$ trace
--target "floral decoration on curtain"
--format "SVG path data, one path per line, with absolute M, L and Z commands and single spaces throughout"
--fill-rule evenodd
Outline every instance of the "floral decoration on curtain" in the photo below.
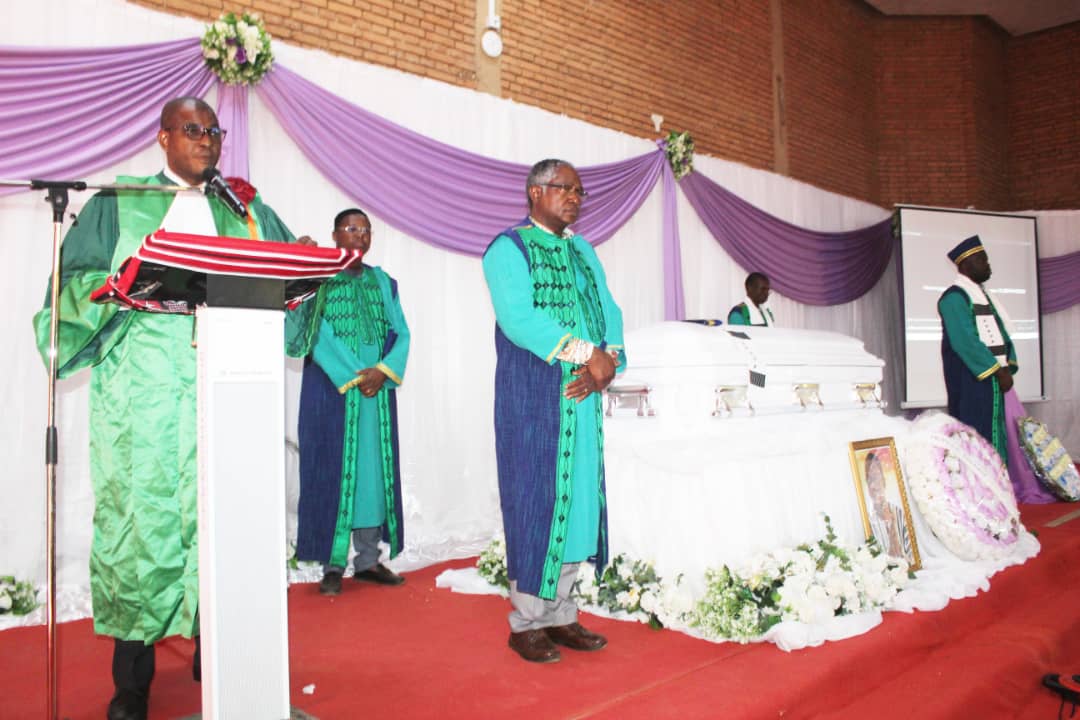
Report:
M 271 37 L 265 29 L 262 19 L 256 14 L 243 13 L 239 17 L 232 13 L 226 13 L 208 26 L 201 40 L 202 55 L 207 65 L 223 83 L 230 85 L 254 85 L 270 70 L 272 64 Z
M 670 166 L 676 180 L 680 180 L 693 170 L 694 141 L 688 131 L 679 132 L 671 131 L 661 144 L 666 154 Z

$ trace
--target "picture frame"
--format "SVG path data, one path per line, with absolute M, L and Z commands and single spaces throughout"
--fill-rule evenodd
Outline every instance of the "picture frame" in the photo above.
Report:
M 855 441 L 848 444 L 853 479 L 855 484 L 866 539 L 876 538 L 879 546 L 886 554 L 906 559 L 912 572 L 921 568 L 921 559 L 900 463 L 892 436 Z

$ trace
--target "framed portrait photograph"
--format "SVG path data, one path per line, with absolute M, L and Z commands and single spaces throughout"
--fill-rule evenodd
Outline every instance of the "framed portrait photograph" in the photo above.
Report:
M 921 562 L 907 495 L 893 437 L 884 437 L 853 442 L 849 444 L 850 460 L 866 538 L 875 538 L 879 546 L 887 555 L 904 558 L 913 572 L 921 567 Z

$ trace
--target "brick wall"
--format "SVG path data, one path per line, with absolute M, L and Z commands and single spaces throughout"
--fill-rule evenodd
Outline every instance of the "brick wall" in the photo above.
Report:
M 863 4 L 846 0 L 787 0 L 783 5 L 785 101 L 791 176 L 839 193 L 866 199 L 878 199 L 877 157 L 877 118 L 874 112 L 875 88 L 875 50 L 873 30 L 878 15 Z
M 885 17 L 858 0 L 779 0 L 782 52 L 781 114 L 774 120 L 773 28 L 768 0 L 499 0 L 505 50 L 498 64 L 501 96 L 644 137 L 655 137 L 650 114 L 664 115 L 664 131 L 690 129 L 701 152 L 772 170 L 781 151 L 790 176 L 821 187 L 884 205 L 903 202 L 990 209 L 1080 208 L 1080 23 L 1016 39 L 979 17 Z M 460 86 L 478 88 L 476 41 L 477 0 L 128 0 L 136 4 L 209 21 L 226 11 L 259 11 L 275 39 L 409 72 Z
M 1080 67 L 1080 22 L 1067 26 L 1011 40 L 1008 47 L 1007 108 L 1012 206 L 1016 209 L 1080 209 Z

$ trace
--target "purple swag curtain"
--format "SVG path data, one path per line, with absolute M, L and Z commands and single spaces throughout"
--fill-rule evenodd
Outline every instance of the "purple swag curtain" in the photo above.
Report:
M 890 219 L 855 231 L 830 233 L 807 230 L 787 223 L 744 201 L 699 173 L 691 172 L 680 181 L 684 194 L 703 222 L 724 249 L 746 270 L 766 273 L 773 289 L 794 300 L 811 305 L 835 305 L 855 300 L 871 289 L 884 273 L 894 250 Z
M 223 174 L 248 177 L 248 88 L 222 85 L 204 65 L 197 38 L 138 46 L 74 49 L 0 47 L 0 102 L 5 109 L 0 125 L 0 179 L 78 178 L 126 159 L 154 141 L 160 108 L 169 99 L 183 95 L 203 96 L 217 83 L 219 121 L 229 132 L 221 162 Z M 484 157 L 428 139 L 337 97 L 278 64 L 256 89 L 289 135 L 316 167 L 344 192 L 400 230 L 436 247 L 479 256 L 495 233 L 525 217 L 524 183 L 529 167 Z M 847 303 L 868 291 L 884 273 L 894 247 L 889 220 L 851 232 L 815 232 L 786 223 L 744 201 L 697 172 L 678 183 L 702 221 L 725 250 L 745 269 L 766 272 L 776 290 L 798 302 L 819 305 Z M 666 319 L 684 318 L 676 185 L 662 149 L 622 161 L 578 169 L 589 195 L 575 229 L 596 245 L 608 240 L 638 209 L 663 176 L 663 261 Z M 1080 269 L 1080 253 L 1041 260 L 1043 313 L 1057 312 L 1080 302 L 1080 286 L 1073 280 Z M 0 188 L 1 195 L 19 188 Z

